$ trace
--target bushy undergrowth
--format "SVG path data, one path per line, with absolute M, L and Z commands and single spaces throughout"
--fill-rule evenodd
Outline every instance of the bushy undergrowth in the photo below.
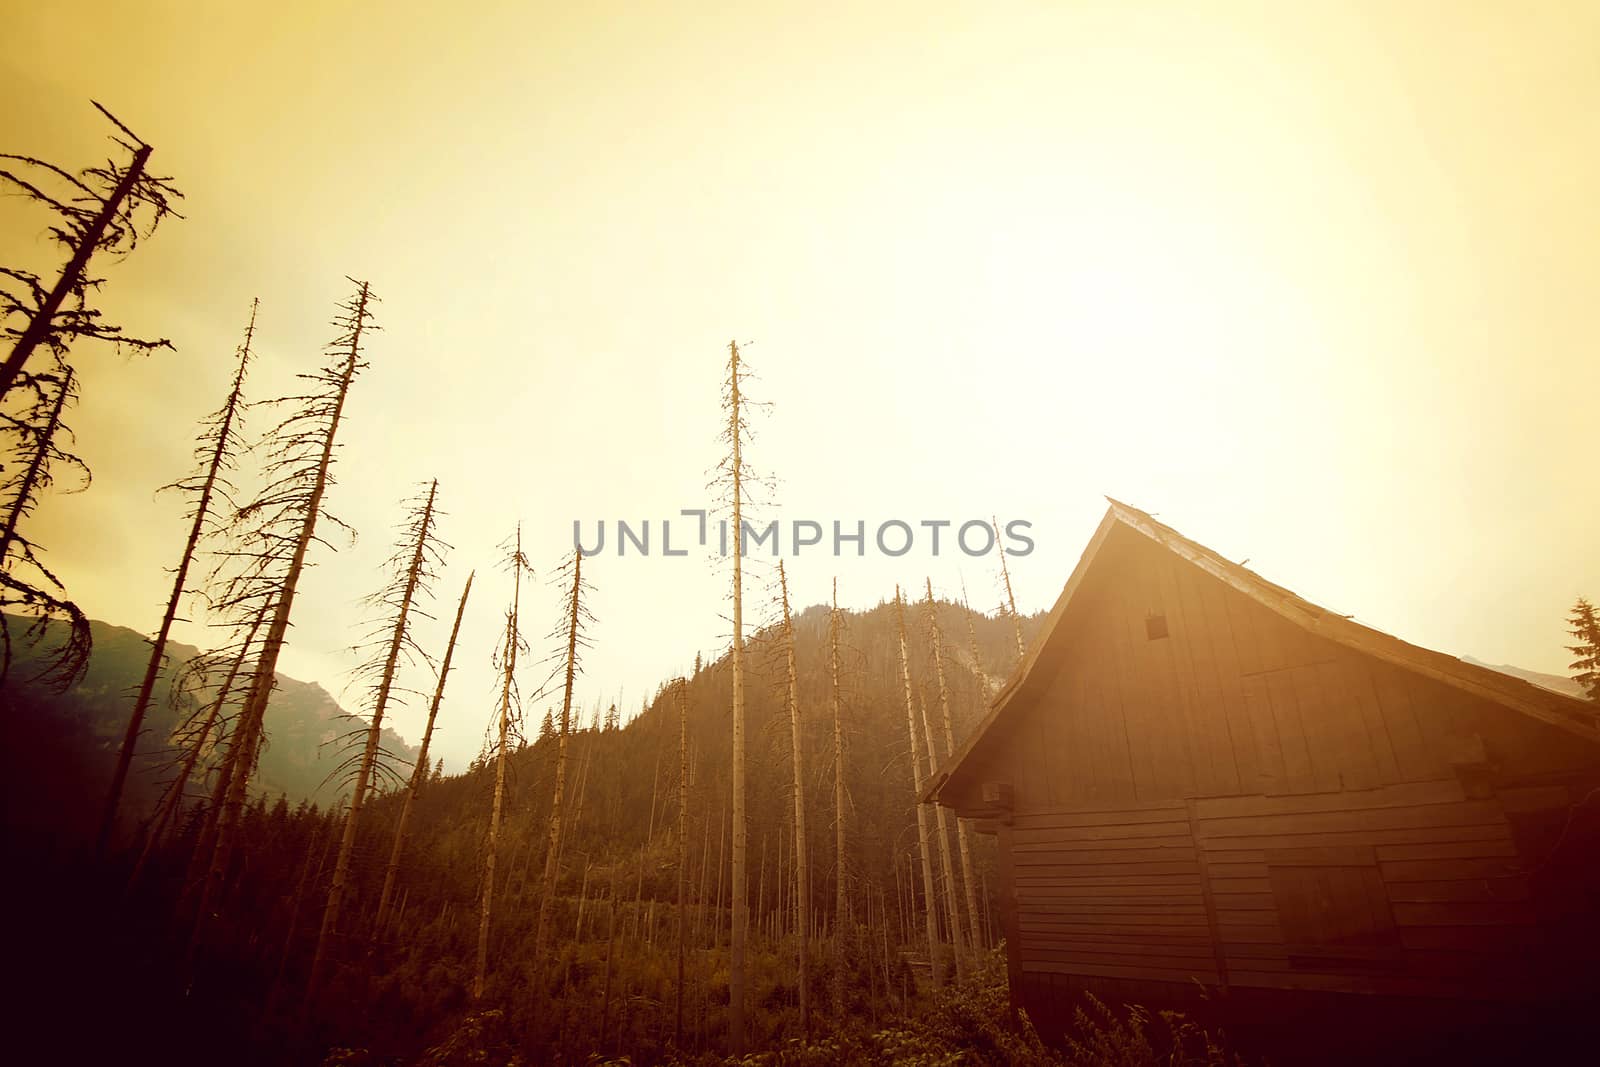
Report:
M 663 1062 L 674 1067 L 967 1067 L 1240 1067 L 1244 1060 L 1228 1049 L 1225 1040 L 1178 1012 L 1153 1012 L 1138 1006 L 1111 1007 L 1087 993 L 1077 1007 L 1063 1047 L 1050 1047 L 1040 1037 L 1024 1014 L 1011 1011 L 1003 949 L 987 954 L 969 979 L 936 993 L 922 1010 L 877 1028 L 862 1026 L 824 1035 L 807 1042 L 791 1038 L 780 1047 L 735 1058 L 710 1053 L 669 1055 Z M 469 1015 L 449 1039 L 425 1053 L 415 1067 L 465 1067 L 469 1065 L 519 1065 L 524 1062 L 511 1045 L 503 1016 L 497 1010 Z M 630 1063 L 627 1058 L 608 1059 L 597 1054 L 587 1059 L 590 1065 Z

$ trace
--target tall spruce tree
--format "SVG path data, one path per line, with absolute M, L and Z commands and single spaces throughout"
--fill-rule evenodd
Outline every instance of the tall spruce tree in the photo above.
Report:
M 1568 666 L 1573 672 L 1573 678 L 1584 690 L 1590 700 L 1600 703 L 1600 614 L 1592 603 L 1585 598 L 1579 597 L 1571 610 L 1568 621 L 1568 633 L 1575 639 L 1575 643 L 1565 647 L 1577 658 Z

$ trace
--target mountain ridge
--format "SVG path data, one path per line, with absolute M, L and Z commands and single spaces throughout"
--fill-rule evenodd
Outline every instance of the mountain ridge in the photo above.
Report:
M 85 674 L 63 693 L 29 682 L 30 666 L 49 645 L 49 633 L 33 648 L 21 644 L 5 690 L 6 795 L 19 799 L 30 795 L 27 788 L 42 789 L 58 808 L 51 822 L 67 814 L 71 823 L 80 824 L 99 803 L 122 741 L 135 692 L 148 662 L 150 641 L 140 630 L 92 619 L 93 650 Z M 367 729 L 371 720 L 346 710 L 320 682 L 295 679 L 279 672 L 266 710 L 266 740 L 251 787 L 252 796 L 326 807 L 338 799 L 344 786 L 335 776 L 343 755 L 342 736 Z M 195 646 L 169 640 L 166 666 L 158 681 L 130 771 L 124 825 L 143 819 L 156 804 L 176 750 L 173 737 L 193 710 L 214 691 L 203 688 L 174 695 L 173 682 L 202 651 Z M 386 725 L 381 734 L 384 749 L 410 764 L 419 750 Z M 8 805 L 15 812 L 24 808 L 20 802 Z M 29 752 L 49 754 L 35 759 Z

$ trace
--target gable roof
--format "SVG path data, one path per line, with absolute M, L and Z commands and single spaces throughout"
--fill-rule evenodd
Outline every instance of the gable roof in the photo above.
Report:
M 1109 507 L 1047 617 L 1043 630 L 1002 690 L 992 700 L 988 713 L 944 766 L 936 770 L 922 799 L 933 802 L 1000 722 L 1018 713 L 1018 695 L 1031 689 L 1030 680 L 1056 640 L 1056 633 L 1076 594 L 1111 533 L 1120 527 L 1135 531 L 1292 623 L 1320 637 L 1500 705 L 1594 743 L 1600 743 L 1600 718 L 1590 703 L 1448 655 L 1416 646 L 1323 608 L 1198 544 L 1138 509 L 1107 496 Z

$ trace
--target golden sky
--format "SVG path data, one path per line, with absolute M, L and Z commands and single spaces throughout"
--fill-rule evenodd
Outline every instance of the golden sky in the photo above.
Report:
M 1577 595 L 1600 596 L 1600 509 L 1595 493 L 1596 318 L 1600 293 L 1600 4 L 1340 4 L 605 4 L 91 3 L 9 4 L 0 67 L 0 145 L 78 167 L 104 156 L 97 98 L 156 147 L 152 169 L 177 177 L 187 214 L 109 273 L 104 307 L 132 330 L 172 337 L 179 351 L 143 359 L 80 351 L 85 397 L 73 421 L 97 481 L 87 494 L 50 500 L 31 531 L 93 617 L 153 629 L 184 531 L 178 501 L 152 493 L 186 469 L 194 422 L 221 401 L 250 298 L 261 297 L 256 398 L 314 367 L 347 274 L 370 279 L 382 302 L 368 370 L 353 392 L 330 509 L 362 532 L 353 549 L 318 553 L 281 669 L 338 691 L 403 498 L 420 479 L 439 477 L 453 552 L 425 638 L 440 645 L 465 571 L 480 570 L 437 744 L 456 768 L 476 752 L 495 697 L 488 657 L 509 592 L 493 549 L 519 518 L 543 573 L 570 547 L 572 520 L 659 519 L 709 504 L 727 340 L 744 341 L 768 402 L 750 459 L 782 480 L 766 518 L 1028 519 L 1037 549 L 1012 565 L 1023 609 L 1049 607 L 1112 494 L 1325 606 L 1431 648 L 1565 674 L 1563 615 Z M 703 558 L 614 557 L 593 564 L 598 622 L 581 698 L 635 708 L 660 682 L 726 642 L 724 575 Z M 998 598 L 994 561 L 928 553 L 926 541 L 901 559 L 804 554 L 788 563 L 800 604 L 822 601 L 836 573 L 845 604 L 864 608 L 931 573 L 936 589 L 990 609 Z M 36 212 L 0 203 L 4 261 L 56 269 Z M 556 622 L 556 591 L 542 584 L 526 606 L 536 649 Z M 394 716 L 402 734 L 420 735 L 421 701 Z

